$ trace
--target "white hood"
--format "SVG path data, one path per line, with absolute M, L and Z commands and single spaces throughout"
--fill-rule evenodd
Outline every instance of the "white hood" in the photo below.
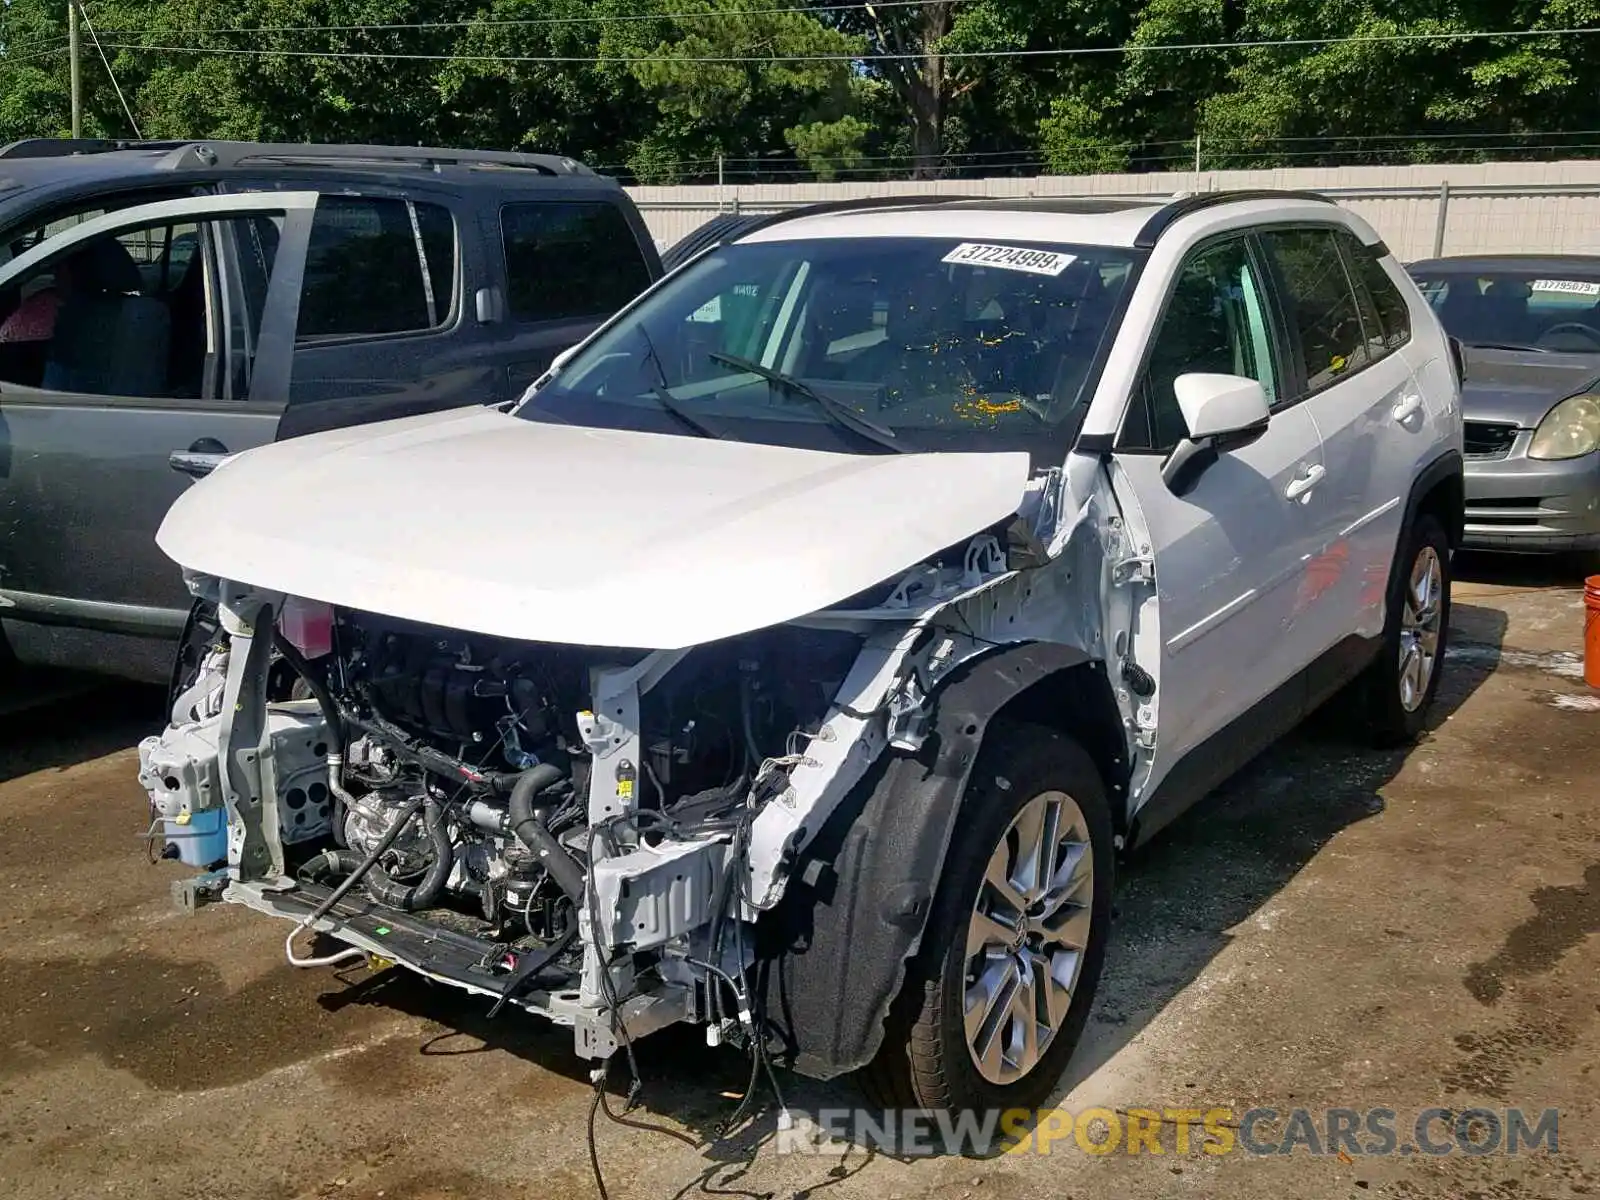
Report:
M 843 455 L 684 437 L 540 424 L 475 407 L 295 439 L 240 454 L 186 492 L 172 507 L 156 538 L 161 549 L 185 568 L 253 586 L 394 617 L 512 639 L 598 646 L 677 649 L 779 624 L 853 596 L 1009 516 L 1020 502 L 1031 471 L 1026 454 Z

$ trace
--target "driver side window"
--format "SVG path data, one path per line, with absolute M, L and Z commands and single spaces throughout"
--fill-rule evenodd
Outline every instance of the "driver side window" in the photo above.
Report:
M 1263 385 L 1270 403 L 1276 406 L 1280 393 L 1267 316 L 1267 303 L 1247 238 L 1235 237 L 1198 249 L 1182 268 L 1155 335 L 1118 444 L 1120 450 L 1167 452 L 1189 435 L 1173 386 L 1179 376 L 1189 373 L 1229 374 L 1255 379 Z

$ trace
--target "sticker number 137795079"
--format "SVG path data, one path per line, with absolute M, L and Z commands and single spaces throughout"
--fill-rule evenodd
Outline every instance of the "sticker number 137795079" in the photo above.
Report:
M 1075 259 L 1074 255 L 1057 252 L 1010 246 L 970 243 L 963 243 L 944 257 L 943 262 L 1026 272 L 1050 276 L 1059 276 Z

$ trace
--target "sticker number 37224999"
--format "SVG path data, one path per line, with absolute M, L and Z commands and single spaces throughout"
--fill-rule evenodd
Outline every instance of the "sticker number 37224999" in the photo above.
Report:
M 1026 272 L 1049 276 L 1059 276 L 1075 259 L 1074 255 L 1057 252 L 1010 246 L 970 243 L 963 243 L 944 257 L 943 262 Z

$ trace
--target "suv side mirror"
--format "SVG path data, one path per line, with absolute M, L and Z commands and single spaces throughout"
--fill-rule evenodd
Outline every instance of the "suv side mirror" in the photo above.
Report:
M 1260 381 L 1233 375 L 1193 373 L 1180 376 L 1174 382 L 1175 395 L 1191 436 L 1176 447 L 1163 465 L 1163 479 L 1175 496 L 1186 495 L 1221 454 L 1247 445 L 1265 432 L 1270 421 L 1270 404 Z

